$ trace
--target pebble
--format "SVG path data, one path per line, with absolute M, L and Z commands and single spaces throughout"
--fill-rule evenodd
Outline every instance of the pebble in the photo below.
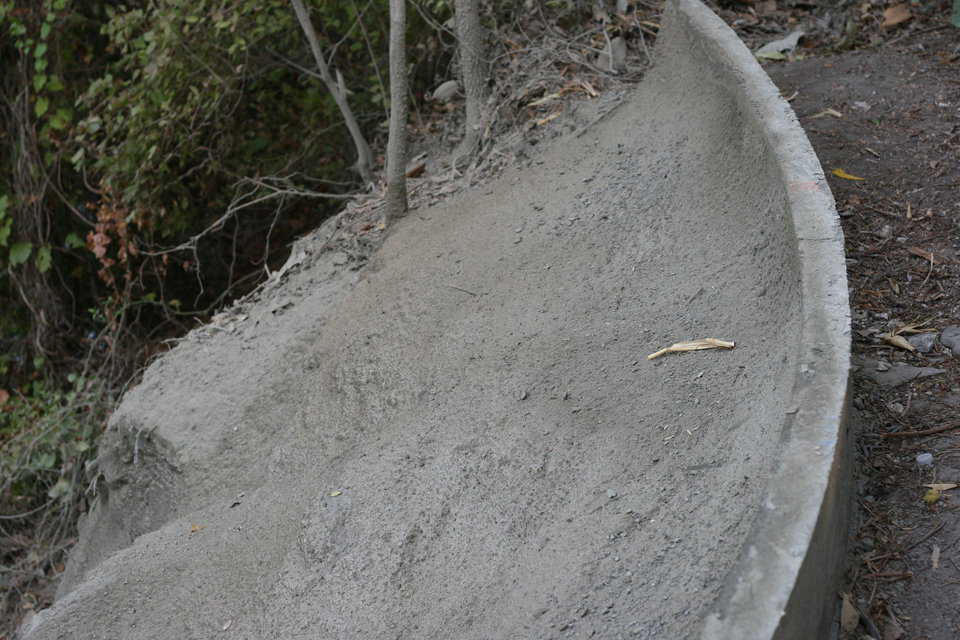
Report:
M 954 355 L 958 355 L 960 352 L 960 326 L 948 326 L 940 333 L 940 342 L 952 351 Z
M 934 459 L 932 453 L 921 453 L 916 456 L 916 460 L 917 464 L 921 467 L 929 467 L 933 465 Z
M 922 333 L 910 336 L 907 339 L 909 343 L 913 345 L 916 350 L 921 353 L 927 353 L 931 351 L 935 345 L 937 340 L 937 333 Z

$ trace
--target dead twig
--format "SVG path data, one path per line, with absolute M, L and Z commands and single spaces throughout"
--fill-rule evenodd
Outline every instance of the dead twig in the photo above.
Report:
M 454 285 L 449 285 L 448 283 L 447 287 L 451 288 L 470 295 L 476 297 L 480 294 L 474 292 Z
M 891 433 L 879 434 L 881 438 L 892 438 L 915 437 L 919 437 L 936 434 L 957 428 L 960 428 L 960 421 L 958 421 L 923 430 L 895 432 Z
M 913 578 L 913 572 L 884 572 L 882 573 L 876 573 L 866 574 L 863 578 L 880 579 L 885 579 L 894 581 Z
M 940 522 L 938 526 L 937 526 L 921 538 L 915 542 L 906 547 L 904 551 L 909 551 L 918 546 L 924 542 L 928 540 L 941 530 L 944 526 L 944 522 Z

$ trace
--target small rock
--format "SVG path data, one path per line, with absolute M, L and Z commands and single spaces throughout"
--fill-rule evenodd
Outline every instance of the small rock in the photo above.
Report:
M 614 489 L 607 489 L 606 494 L 609 499 L 613 499 L 617 498 L 618 494 Z
M 916 460 L 917 464 L 921 467 L 929 467 L 933 465 L 934 458 L 932 454 L 928 453 L 921 453 L 916 456 Z
M 449 102 L 458 94 L 460 89 L 459 84 L 456 80 L 450 80 L 441 84 L 434 92 L 432 96 L 433 100 L 444 102 Z
M 888 409 L 892 412 L 898 414 L 902 414 L 906 411 L 904 405 L 898 402 L 893 402 L 888 404 Z
M 923 353 L 927 353 L 931 351 L 936 343 L 937 339 L 937 335 L 934 333 L 922 333 L 910 336 L 907 339 L 909 343 L 913 345 L 918 352 Z
M 960 326 L 949 326 L 942 330 L 939 338 L 941 343 L 952 351 L 955 356 L 960 354 Z
M 280 314 L 285 310 L 293 306 L 293 302 L 288 298 L 283 298 L 275 303 L 271 308 L 270 311 L 273 314 Z
M 522 390 L 518 396 L 518 399 L 522 401 L 527 399 L 529 396 L 528 392 L 526 390 Z
M 902 363 L 891 364 L 883 361 L 878 361 L 866 358 L 854 358 L 854 363 L 861 366 L 859 375 L 875 382 L 885 387 L 892 388 L 913 380 L 945 373 L 944 369 L 929 367 L 917 367 Z

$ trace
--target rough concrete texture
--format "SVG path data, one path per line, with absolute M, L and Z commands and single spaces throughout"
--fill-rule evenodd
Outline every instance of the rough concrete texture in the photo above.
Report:
M 353 273 L 331 253 L 318 254 L 262 292 L 258 304 L 237 309 L 215 326 L 199 330 L 151 366 L 114 417 L 100 456 L 99 505 L 88 518 L 55 606 L 33 618 L 28 638 L 181 638 L 734 638 L 813 637 L 832 598 L 827 583 L 808 585 L 836 548 L 841 424 L 848 352 L 846 292 L 838 227 L 822 173 L 791 113 L 734 35 L 697 2 L 678 0 L 668 11 L 654 69 L 631 98 L 584 136 L 564 138 L 529 169 L 508 171 L 492 184 L 404 219 L 365 270 Z M 735 340 L 737 348 L 645 359 L 645 355 L 678 340 L 702 337 Z

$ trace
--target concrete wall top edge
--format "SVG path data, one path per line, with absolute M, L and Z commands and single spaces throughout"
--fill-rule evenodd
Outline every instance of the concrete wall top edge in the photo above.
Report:
M 849 362 L 849 309 L 842 234 L 832 195 L 819 162 L 793 111 L 749 51 L 730 28 L 698 0 L 671 0 L 667 8 L 660 42 L 678 37 L 701 48 L 698 63 L 709 67 L 705 74 L 727 85 L 766 139 L 783 181 L 800 264 L 801 335 L 785 337 L 797 341 L 798 357 L 790 404 L 792 412 L 784 417 L 785 442 L 780 467 L 770 481 L 765 502 L 722 596 L 705 623 L 703 639 L 817 637 L 815 631 L 823 628 L 824 620 L 789 615 L 790 607 L 825 612 L 831 608 L 834 596 L 829 581 L 824 582 L 820 593 L 795 593 L 803 565 L 816 565 L 823 550 L 810 547 L 820 528 L 837 526 L 831 494 L 837 490 L 837 461 L 842 448 Z

